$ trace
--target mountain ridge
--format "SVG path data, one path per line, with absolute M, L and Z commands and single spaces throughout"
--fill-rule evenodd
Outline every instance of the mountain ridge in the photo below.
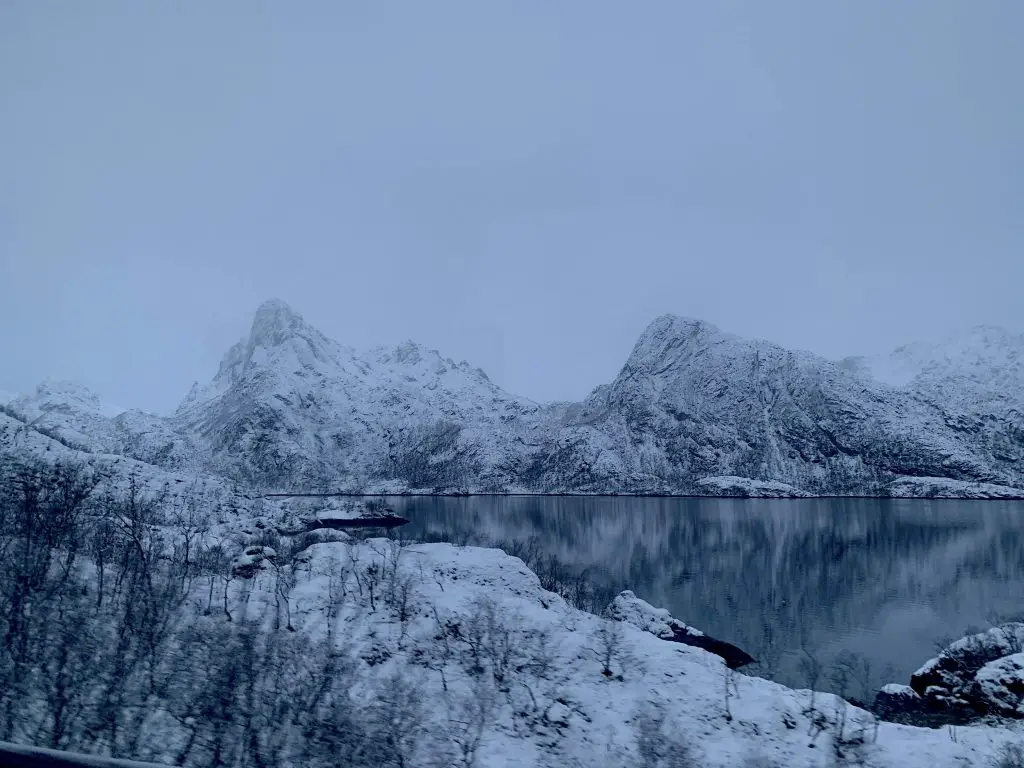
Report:
M 194 467 L 261 490 L 595 493 L 650 493 L 714 495 L 806 495 L 909 495 L 918 487 L 923 495 L 1015 494 L 1024 484 L 1024 422 L 1016 405 L 1019 394 L 985 387 L 985 375 L 1009 387 L 1024 379 L 1014 334 L 990 328 L 967 336 L 987 342 L 975 353 L 969 345 L 903 345 L 892 354 L 899 360 L 912 356 L 918 371 L 901 387 L 871 373 L 882 363 L 857 357 L 834 361 L 757 339 L 745 339 L 695 318 L 663 313 L 647 324 L 617 376 L 579 402 L 542 404 L 502 391 L 483 371 L 412 342 L 358 352 L 327 337 L 284 302 L 274 299 L 259 305 L 248 334 L 227 351 L 210 383 L 195 386 L 169 418 L 129 410 L 111 417 L 92 394 L 69 387 L 65 401 L 41 386 L 34 397 L 13 398 L 7 406 L 55 420 L 51 427 L 104 450 L 171 468 Z

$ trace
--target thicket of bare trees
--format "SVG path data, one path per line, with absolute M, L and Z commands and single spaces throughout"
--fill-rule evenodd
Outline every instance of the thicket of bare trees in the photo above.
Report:
M 399 678 L 375 701 L 356 709 L 350 694 L 352 663 L 343 651 L 289 630 L 290 618 L 269 627 L 227 602 L 230 560 L 220 545 L 207 541 L 207 522 L 196 509 L 177 507 L 143 496 L 133 480 L 122 493 L 96 491 L 102 479 L 89 469 L 72 466 L 47 467 L 5 458 L 0 466 L 0 739 L 112 756 L 170 759 L 181 765 L 212 766 L 327 765 L 410 766 L 408 737 L 418 716 Z M 404 587 L 394 585 L 397 602 Z

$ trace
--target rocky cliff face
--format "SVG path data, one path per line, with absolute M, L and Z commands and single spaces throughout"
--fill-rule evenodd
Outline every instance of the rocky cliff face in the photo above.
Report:
M 701 321 L 666 315 L 649 324 L 614 382 L 598 387 L 584 402 L 541 405 L 502 391 L 481 371 L 413 343 L 358 352 L 326 338 L 281 301 L 269 301 L 257 310 L 250 334 L 227 352 L 213 381 L 194 389 L 169 419 L 133 411 L 113 414 L 81 391 L 46 389 L 7 404 L 28 422 L 43 423 L 78 444 L 175 469 L 202 469 L 257 488 L 278 490 L 689 493 L 700 495 L 818 494 L 905 495 L 919 487 L 934 495 L 1017 495 L 1024 484 L 1024 423 L 1021 418 L 1024 347 L 1019 338 L 989 330 L 947 347 L 906 347 L 886 361 L 851 358 L 838 363 L 762 341 L 738 338 Z
M 700 321 L 664 315 L 647 327 L 615 382 L 599 389 L 582 405 L 580 423 L 612 440 L 627 476 L 668 489 L 691 489 L 691 483 L 708 476 L 725 475 L 781 482 L 812 492 L 828 494 L 879 494 L 898 476 L 939 477 L 961 482 L 1021 483 L 1021 466 L 1016 454 L 1024 443 L 1018 438 L 1010 450 L 998 450 L 979 426 L 980 416 L 961 409 L 959 402 L 942 403 L 911 388 L 897 388 L 809 353 L 790 351 L 769 343 L 738 338 Z M 974 429 L 960 429 L 950 423 L 968 423 Z

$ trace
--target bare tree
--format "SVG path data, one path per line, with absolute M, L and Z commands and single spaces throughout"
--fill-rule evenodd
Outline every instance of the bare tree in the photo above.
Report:
M 684 740 L 678 732 L 670 727 L 663 709 L 660 705 L 650 702 L 641 707 L 634 720 L 634 730 L 639 763 L 642 768 L 693 768 L 699 764 L 694 755 L 692 747 Z
M 445 698 L 449 736 L 456 749 L 456 765 L 462 768 L 474 768 L 477 764 L 478 752 L 488 728 L 492 726 L 498 709 L 499 699 L 493 680 L 487 676 L 479 675 L 470 678 L 468 691 L 464 695 L 456 696 L 450 692 Z
M 621 679 L 624 673 L 624 667 L 623 662 L 627 660 L 628 655 L 624 648 L 624 635 L 622 623 L 614 619 L 603 617 L 597 629 L 592 635 L 592 641 L 596 647 L 586 649 L 598 659 L 602 667 L 601 672 L 607 679 L 616 675 L 615 666 L 619 670 L 617 676 Z

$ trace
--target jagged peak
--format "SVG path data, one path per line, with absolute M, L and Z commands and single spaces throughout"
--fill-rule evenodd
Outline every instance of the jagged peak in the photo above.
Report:
M 656 317 L 645 329 L 640 338 L 654 334 L 662 334 L 668 332 L 682 334 L 692 334 L 697 332 L 716 333 L 721 333 L 720 329 L 712 323 L 697 318 L 669 313 L 665 313 Z
M 254 316 L 249 336 L 249 342 L 251 346 L 262 346 L 267 347 L 276 346 L 296 335 L 306 335 L 310 331 L 314 331 L 299 313 L 295 311 L 285 302 L 279 299 L 271 299 L 262 303 L 257 309 Z
M 740 342 L 741 338 L 721 331 L 717 326 L 709 322 L 690 317 L 671 314 L 662 314 L 654 319 L 641 334 L 633 349 L 630 360 L 660 358 L 670 350 L 685 346 L 710 342 L 730 340 Z
M 33 393 L 11 398 L 11 402 L 30 403 L 42 410 L 71 407 L 82 411 L 94 413 L 106 417 L 112 417 L 122 413 L 125 409 L 104 402 L 101 397 L 84 384 L 75 380 L 48 378 L 37 385 Z
M 373 351 L 379 361 L 386 364 L 415 365 L 425 362 L 434 366 L 436 372 L 442 373 L 446 370 L 460 370 L 474 375 L 490 383 L 490 379 L 484 370 L 464 360 L 460 361 L 445 356 L 435 349 L 429 348 L 410 339 L 394 347 L 380 347 Z

